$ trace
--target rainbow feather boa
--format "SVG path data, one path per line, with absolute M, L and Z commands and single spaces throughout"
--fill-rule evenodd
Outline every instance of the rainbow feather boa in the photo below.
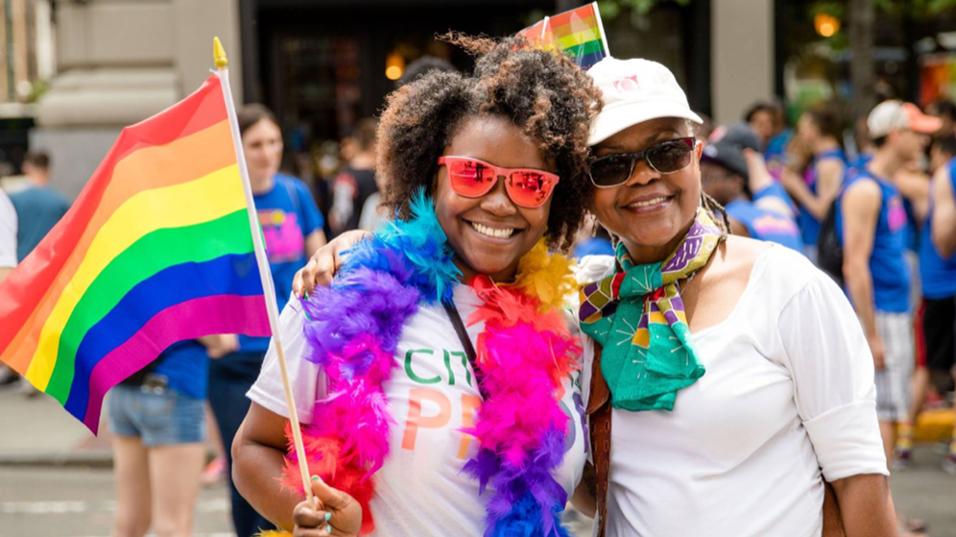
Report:
M 304 303 L 307 314 L 305 334 L 313 352 L 306 358 L 322 367 L 328 379 L 329 398 L 316 402 L 313 423 L 303 428 L 309 471 L 352 495 L 363 507 L 362 535 L 374 531 L 375 525 L 369 503 L 374 493 L 374 475 L 388 457 L 390 420 L 383 386 L 396 364 L 394 357 L 403 326 L 422 304 L 450 302 L 460 274 L 430 201 L 421 192 L 413 199 L 411 220 L 391 222 L 353 249 L 331 288 L 319 289 Z M 517 284 L 499 287 L 483 276 L 472 282 L 483 304 L 467 319 L 469 324 L 485 322 L 476 345 L 477 358 L 487 399 L 481 404 L 474 427 L 467 431 L 479 439 L 478 453 L 463 469 L 478 480 L 481 495 L 490 485 L 492 494 L 487 503 L 486 536 L 568 536 L 559 520 L 568 496 L 553 475 L 563 459 L 568 418 L 558 405 L 563 380 L 576 367 L 580 349 L 559 309 L 564 296 L 574 288 L 569 259 L 550 254 L 542 241 L 521 259 Z M 296 459 L 290 443 L 283 482 L 302 491 Z

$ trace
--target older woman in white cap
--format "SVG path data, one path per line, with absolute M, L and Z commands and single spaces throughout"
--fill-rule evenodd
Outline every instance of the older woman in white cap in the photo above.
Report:
M 582 289 L 580 320 L 592 358 L 584 366 L 590 377 L 589 410 L 597 478 L 598 534 L 619 537 L 699 536 L 820 536 L 824 529 L 824 480 L 834 484 L 841 518 L 828 525 L 852 537 L 897 535 L 886 477 L 888 473 L 876 418 L 872 359 L 853 310 L 838 287 L 801 255 L 782 246 L 725 234 L 722 209 L 701 195 L 700 148 L 693 135 L 699 120 L 673 76 L 662 64 L 639 59 L 621 60 L 608 58 L 588 71 L 604 94 L 604 107 L 592 125 L 590 175 L 596 189 L 589 204 L 603 226 L 620 239 L 615 257 L 584 258 L 580 272 L 591 282 Z M 318 252 L 297 280 L 298 290 L 327 281 L 335 256 L 354 236 Z
M 599 526 L 610 536 L 706 535 L 710 536 L 821 535 L 825 480 L 833 484 L 848 537 L 897 535 L 875 407 L 872 358 L 852 308 L 838 287 L 803 256 L 779 245 L 727 235 L 720 224 L 722 217 L 701 196 L 700 146 L 694 142 L 694 129 L 700 122 L 668 68 L 652 61 L 605 59 L 590 70 L 606 104 L 591 126 L 591 178 L 596 188 L 591 207 L 603 226 L 620 239 L 615 259 L 592 260 L 583 271 L 598 277 L 583 289 L 580 316 L 583 331 L 593 339 L 595 360 L 589 401 L 598 474 Z

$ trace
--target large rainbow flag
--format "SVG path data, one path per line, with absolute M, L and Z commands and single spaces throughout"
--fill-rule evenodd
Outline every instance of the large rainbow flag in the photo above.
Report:
M 592 3 L 546 18 L 519 32 L 531 45 L 548 50 L 559 50 L 570 56 L 578 66 L 586 70 L 605 57 L 610 56 L 597 2 Z
M 270 336 L 262 284 L 256 261 L 247 206 L 220 80 L 214 73 L 194 94 L 155 116 L 124 129 L 72 207 L 30 255 L 0 285 L 0 360 L 22 375 L 34 386 L 57 400 L 95 434 L 105 392 L 148 364 L 172 343 L 217 333 L 242 333 L 253 336 Z

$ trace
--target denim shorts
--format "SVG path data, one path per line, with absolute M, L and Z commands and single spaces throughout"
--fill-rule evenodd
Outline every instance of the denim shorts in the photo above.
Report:
M 109 427 L 114 435 L 126 437 L 140 437 L 145 446 L 150 447 L 165 445 L 204 442 L 206 433 L 205 422 L 204 401 L 181 394 L 175 390 L 163 389 L 148 389 L 139 386 L 119 385 L 111 389 L 108 403 L 109 417 Z

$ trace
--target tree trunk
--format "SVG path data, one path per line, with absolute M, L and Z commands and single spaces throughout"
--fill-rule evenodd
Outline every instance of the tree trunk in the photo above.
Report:
M 854 117 L 864 117 L 875 105 L 875 64 L 873 58 L 875 14 L 874 2 L 870 0 L 849 0 L 849 38 L 851 54 L 850 75 L 853 92 L 852 107 Z

